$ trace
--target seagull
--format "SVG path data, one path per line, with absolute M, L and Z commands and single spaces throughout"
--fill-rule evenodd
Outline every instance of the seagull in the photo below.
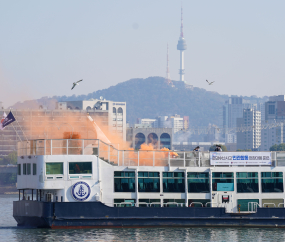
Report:
M 71 90 L 74 89 L 75 86 L 80 84 L 78 83 L 84 80 L 82 79 L 78 81 L 73 83 L 73 88 L 72 86 Z
M 206 82 L 210 85 L 211 85 L 215 82 L 213 81 L 214 82 L 209 82 L 207 79 Z

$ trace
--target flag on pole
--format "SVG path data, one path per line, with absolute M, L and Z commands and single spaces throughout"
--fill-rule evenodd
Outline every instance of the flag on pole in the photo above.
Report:
M 3 130 L 6 126 L 10 124 L 16 120 L 11 111 L 10 111 L 8 115 L 6 115 L 5 111 L 4 113 L 0 123 L 0 129 Z
M 7 116 L 5 112 L 4 111 L 2 118 L 0 122 L 0 129 L 3 130 L 4 129 L 2 125 L 2 124 Z

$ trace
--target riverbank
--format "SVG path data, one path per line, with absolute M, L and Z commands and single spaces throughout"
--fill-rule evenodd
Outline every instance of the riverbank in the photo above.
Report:
M 11 185 L 7 186 L 7 185 L 5 186 L 0 186 L 0 192 L 1 196 L 3 194 L 18 194 L 18 189 L 17 191 L 16 185 Z

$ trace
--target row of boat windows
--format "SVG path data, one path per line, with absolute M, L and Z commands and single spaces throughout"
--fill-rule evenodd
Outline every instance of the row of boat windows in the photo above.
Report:
M 22 167 L 21 164 L 18 164 L 17 167 L 17 174 L 19 175 L 23 174 L 24 175 L 36 175 L 37 173 L 37 164 L 35 163 L 24 163 Z
M 163 172 L 162 185 L 162 192 L 160 186 L 161 180 L 158 172 L 138 172 L 138 192 L 158 192 L 185 193 L 185 180 L 183 172 Z M 260 189 L 259 186 L 258 172 L 236 172 L 236 187 L 237 193 L 258 193 Z M 210 184 L 209 173 L 188 172 L 187 177 L 188 193 L 210 193 Z M 261 191 L 264 193 L 277 192 L 283 192 L 283 172 L 261 172 Z M 135 172 L 114 172 L 114 192 L 135 192 Z M 212 172 L 212 191 L 234 191 L 234 173 Z
M 92 162 L 69 162 L 68 165 L 69 170 L 69 174 L 92 174 Z M 57 163 L 46 163 L 46 175 L 62 175 L 64 174 L 63 163 L 59 162 L 55 162 Z M 18 164 L 18 175 L 30 175 L 31 173 L 31 164 L 33 167 L 33 175 L 36 175 L 36 164 L 26 163 L 22 163 L 24 164 Z

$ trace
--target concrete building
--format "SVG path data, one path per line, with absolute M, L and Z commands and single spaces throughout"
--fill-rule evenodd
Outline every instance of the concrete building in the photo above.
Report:
M 279 95 L 277 96 L 271 96 L 269 97 L 269 101 L 265 102 L 264 106 L 265 112 L 265 119 L 262 123 L 263 128 L 261 132 L 261 141 L 262 139 L 260 150 L 265 151 L 269 151 L 270 147 L 276 144 L 278 144 L 285 143 L 285 131 L 284 127 L 285 121 L 285 96 L 283 95 Z
M 257 104 L 253 104 L 248 100 L 243 99 L 242 97 L 232 96 L 225 103 L 223 107 L 223 127 L 225 131 L 225 142 L 230 143 L 230 140 L 234 142 L 238 140 L 234 137 L 236 135 L 237 119 L 243 117 L 243 110 L 246 109 L 253 109 L 258 110 Z M 227 139 L 230 138 L 231 140 Z
M 253 106 L 250 102 L 249 100 L 246 100 L 241 97 L 231 96 L 228 101 L 226 101 L 223 107 L 223 127 L 226 128 L 233 128 L 237 127 L 237 118 L 242 118 L 243 116 L 243 111 L 244 109 L 253 108 Z
M 174 134 L 181 130 L 188 130 L 189 128 L 189 116 L 179 117 L 181 116 L 176 114 L 172 116 L 160 116 L 154 119 L 149 119 L 145 118 L 141 119 L 138 119 L 139 125 L 135 123 L 135 127 L 139 127 L 143 128 L 144 127 L 163 128 L 172 128 Z
M 143 126 L 147 126 L 154 127 L 154 128 L 158 127 L 158 120 L 156 119 L 149 119 L 143 118 L 145 119 L 139 119 L 139 124 L 141 124 Z
M 228 143 L 237 143 L 237 136 L 234 132 L 234 134 L 232 133 L 230 134 L 225 134 L 225 142 Z
M 155 149 L 160 149 L 164 147 L 170 149 L 172 149 L 172 129 L 170 128 L 127 128 L 127 141 L 129 141 L 130 142 L 132 147 L 136 149 L 140 148 L 141 144 L 145 143 L 148 144 L 152 143 L 153 144 Z
M 271 146 L 275 145 L 276 144 L 278 145 L 282 143 L 285 143 L 285 123 L 277 123 L 274 121 L 268 121 L 267 123 L 263 123 L 264 128 L 261 131 L 261 144 L 260 151 L 269 151 Z
M 17 121 L 0 131 L 0 158 L 16 150 L 17 146 L 17 142 L 23 140 L 51 138 L 50 133 L 55 129 L 59 129 L 71 132 L 79 132 L 84 135 L 87 139 L 94 137 L 93 131 L 82 120 L 87 119 L 87 112 L 94 120 L 98 120 L 103 127 L 108 127 L 111 132 L 116 133 L 121 136 L 125 141 L 126 137 L 126 103 L 102 100 L 102 105 L 97 104 L 99 100 L 93 100 L 92 102 L 88 101 L 68 102 L 58 102 L 56 110 L 49 110 L 40 108 L 36 110 L 23 109 L 23 110 L 11 110 Z M 2 107 L 0 109 L 1 110 L 0 115 L 2 118 L 3 112 L 9 113 L 11 111 Z M 94 107 L 93 103 L 97 105 L 95 109 Z M 70 120 L 70 116 L 75 117 Z M 91 109 L 87 108 L 88 106 L 92 107 Z
M 72 101 L 58 102 L 56 108 L 56 109 L 61 110 L 83 110 L 90 113 L 96 113 L 105 119 L 105 124 L 108 125 L 110 131 L 114 133 L 118 133 L 125 141 L 126 139 L 126 102 L 117 102 L 111 101 L 101 98 L 100 100 L 96 99 L 77 101 Z
M 261 112 L 253 109 L 244 109 L 243 112 L 243 117 L 237 119 L 237 125 L 239 128 L 239 132 L 237 132 L 237 149 L 245 150 L 246 149 L 251 149 L 252 151 L 257 150 L 260 148 L 261 142 Z
M 269 97 L 269 101 L 265 103 L 265 120 L 269 121 L 270 120 L 282 121 L 285 120 L 285 97 L 284 95 L 281 95 L 277 96 L 273 96 Z
M 179 131 L 184 129 L 184 120 L 181 116 L 180 118 L 180 115 L 175 114 L 174 116 L 169 117 L 169 121 L 171 121 L 171 126 L 173 130 L 173 133 L 175 133 Z

